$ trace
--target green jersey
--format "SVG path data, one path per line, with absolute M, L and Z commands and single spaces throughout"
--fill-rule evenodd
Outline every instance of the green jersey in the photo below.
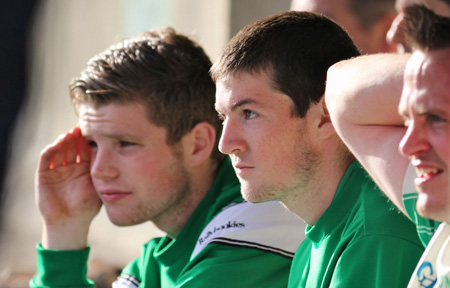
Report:
M 123 270 L 120 277 L 113 284 L 114 288 L 147 287 L 214 287 L 218 288 L 245 287 L 286 287 L 291 263 L 296 250 L 304 238 L 305 225 L 298 217 L 287 211 L 279 202 L 271 202 L 256 204 L 246 203 L 241 197 L 239 184 L 228 157 L 220 170 L 210 190 L 195 211 L 178 237 L 174 240 L 167 236 L 153 239 L 143 246 L 141 256 L 128 264 Z M 38 264 L 37 275 L 30 283 L 30 287 L 92 287 L 93 283 L 86 278 L 87 264 L 89 249 L 82 251 L 55 251 L 44 249 L 38 244 Z
M 332 203 L 314 226 L 307 226 L 306 231 L 307 238 L 298 249 L 293 262 L 288 288 L 307 287 L 405 287 L 424 249 L 418 237 L 412 222 L 396 209 L 374 183 L 358 162 L 354 162 L 349 167 L 339 184 Z

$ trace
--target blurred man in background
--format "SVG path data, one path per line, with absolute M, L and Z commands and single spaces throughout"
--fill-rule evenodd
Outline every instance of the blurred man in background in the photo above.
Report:
M 395 51 L 395 46 L 393 46 L 386 41 L 386 35 L 396 14 L 395 9 L 395 0 L 292 0 L 291 5 L 291 10 L 304 11 L 320 13 L 334 20 L 348 32 L 352 39 L 363 54 L 383 53 Z
M 397 0 L 395 5 L 398 13 L 389 30 L 387 34 L 387 41 L 396 47 L 398 53 L 411 52 L 411 47 L 407 42 L 405 38 L 404 31 L 404 12 L 407 7 L 413 5 L 423 5 L 430 10 L 439 15 L 447 17 L 450 17 L 450 0 Z

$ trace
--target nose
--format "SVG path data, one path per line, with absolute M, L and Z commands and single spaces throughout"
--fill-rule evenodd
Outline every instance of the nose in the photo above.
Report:
M 407 43 L 406 43 L 403 31 L 404 19 L 404 15 L 401 11 L 394 20 L 391 25 L 391 26 L 386 35 L 386 41 L 391 45 L 395 47 L 397 47 L 397 52 L 402 53 L 408 52 L 411 50 Z
M 238 124 L 228 118 L 224 122 L 221 137 L 219 143 L 219 151 L 225 154 L 236 154 L 245 149 L 245 140 L 242 136 L 240 131 L 241 131 Z
M 411 121 L 404 136 L 399 144 L 399 149 L 400 153 L 409 158 L 413 156 L 418 156 L 426 152 L 431 149 L 431 146 L 428 140 L 427 141 L 426 133 L 423 128 L 420 127 Z
M 97 147 L 96 149 L 92 149 L 91 165 L 90 172 L 93 178 L 105 180 L 106 179 L 111 179 L 115 178 L 119 175 L 119 171 L 116 166 L 117 165 L 112 156 L 112 154 L 109 150 L 105 149 L 101 149 Z

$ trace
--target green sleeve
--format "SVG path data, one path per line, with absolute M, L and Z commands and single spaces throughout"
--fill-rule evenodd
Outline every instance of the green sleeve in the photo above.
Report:
M 180 288 L 201 288 L 205 287 L 224 288 L 237 287 L 244 288 L 248 287 L 269 288 L 287 287 L 288 276 L 292 259 L 287 257 L 253 248 L 239 247 L 212 243 L 203 251 L 195 259 L 184 271 L 175 287 Z
M 79 288 L 84 287 L 94 287 L 93 282 L 87 279 L 87 262 L 89 254 L 89 246 L 84 250 L 64 251 L 60 251 L 44 249 L 39 243 L 37 246 L 37 276 L 30 281 L 30 287 L 50 287 L 54 288 L 63 287 Z
M 121 275 L 131 275 L 136 278 L 140 281 L 143 279 L 141 275 L 141 271 L 143 266 L 141 257 L 139 257 L 132 261 L 127 264 L 121 272 Z
M 330 283 L 330 287 L 365 287 L 369 288 L 374 287 L 382 288 L 387 287 L 406 287 L 411 276 L 420 257 L 423 252 L 423 248 L 416 244 L 391 236 L 382 236 L 378 235 L 365 237 L 346 248 L 338 261 Z
M 121 272 L 121 276 L 116 280 L 119 282 L 126 280 L 127 281 L 137 281 L 133 284 L 138 285 L 139 284 L 148 288 L 156 288 L 165 287 L 161 285 L 161 274 L 160 276 L 161 264 L 154 258 L 154 252 L 159 244 L 160 238 L 155 238 L 142 246 L 141 251 L 141 255 L 126 265 Z

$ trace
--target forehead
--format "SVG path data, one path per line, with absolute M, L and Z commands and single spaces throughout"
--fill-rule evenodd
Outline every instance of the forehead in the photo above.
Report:
M 99 106 L 95 106 L 87 104 L 83 104 L 79 106 L 79 117 L 78 122 L 84 134 L 85 133 L 89 133 L 100 130 L 105 133 L 111 133 L 114 131 L 133 131 L 138 133 L 142 132 L 153 124 L 147 119 L 146 112 L 144 105 L 138 103 L 128 104 L 121 104 L 113 103 Z
M 427 106 L 440 105 L 448 110 L 450 103 L 450 49 L 430 52 L 415 52 L 409 61 L 406 68 L 405 73 L 404 87 L 401 105 L 406 105 L 405 100 L 410 104 L 414 103 Z
M 265 89 L 266 82 L 269 78 L 262 74 L 255 75 L 245 72 L 239 72 L 241 73 L 228 74 L 216 81 L 216 108 L 221 111 L 228 110 L 233 107 L 228 107 L 236 104 L 246 98 L 248 103 L 251 98 L 253 104 L 258 97 Z
M 242 72 L 237 74 L 225 76 L 217 80 L 216 87 L 216 109 L 220 112 L 231 112 L 244 104 L 250 104 L 254 106 L 269 108 L 275 108 L 281 106 L 280 104 L 288 103 L 290 108 L 293 106 L 292 99 L 286 95 L 274 89 L 271 84 L 271 80 L 269 74 L 264 72 L 252 74 L 246 72 Z

